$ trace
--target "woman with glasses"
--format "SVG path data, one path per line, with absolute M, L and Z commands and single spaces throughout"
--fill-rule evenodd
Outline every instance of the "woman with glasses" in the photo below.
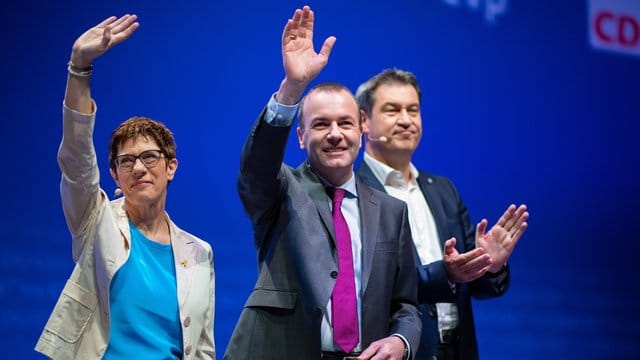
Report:
M 68 67 L 67 84 L 63 107 L 63 138 L 59 149 L 58 160 L 62 173 L 61 194 L 65 217 L 72 236 L 72 250 L 75 266 L 36 346 L 36 350 L 54 359 L 129 359 L 137 357 L 148 359 L 215 359 L 213 333 L 214 287 L 213 255 L 209 244 L 177 227 L 169 218 L 165 210 L 168 183 L 173 180 L 178 166 L 175 143 L 171 132 L 162 124 L 149 118 L 133 117 L 120 124 L 112 134 L 109 151 L 110 173 L 124 196 L 112 202 L 99 186 L 99 173 L 92 139 L 97 107 L 91 97 L 89 82 L 92 71 L 92 62 L 112 47 L 128 39 L 139 26 L 135 15 L 126 15 L 119 18 L 111 17 L 82 34 L 74 43 Z

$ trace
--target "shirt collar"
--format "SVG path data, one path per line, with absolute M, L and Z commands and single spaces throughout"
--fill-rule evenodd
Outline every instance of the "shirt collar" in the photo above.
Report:
M 365 163 L 369 166 L 377 180 L 384 185 L 393 185 L 396 181 L 400 181 L 404 182 L 403 176 L 401 172 L 393 168 L 374 158 L 365 152 L 364 155 L 364 159 Z M 417 180 L 419 173 L 416 167 L 411 163 L 409 164 L 411 176 L 410 184 L 417 184 Z
M 357 197 L 356 184 L 355 177 L 353 173 L 349 180 L 342 184 L 337 186 L 332 184 L 328 181 L 318 174 L 314 172 L 314 173 L 318 178 L 324 187 L 327 188 L 332 187 L 344 189 L 349 195 L 349 197 Z M 310 170 L 313 171 L 309 165 L 308 165 Z

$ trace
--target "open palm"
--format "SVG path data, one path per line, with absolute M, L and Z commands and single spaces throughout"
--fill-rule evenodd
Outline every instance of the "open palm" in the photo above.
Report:
M 129 38 L 139 25 L 136 21 L 137 15 L 125 15 L 119 18 L 112 16 L 106 19 L 99 24 L 91 28 L 81 35 L 75 42 L 73 46 L 71 62 L 76 66 L 82 68 L 90 66 L 95 59 L 105 53 L 107 50 Z
M 488 225 L 487 219 L 483 219 L 478 225 L 476 229 L 476 247 L 484 248 L 491 258 L 492 262 L 489 272 L 496 273 L 506 264 L 515 246 L 523 234 L 527 227 L 528 213 L 525 205 L 521 205 L 516 209 L 516 205 L 510 205 L 495 225 L 487 232 L 485 232 Z

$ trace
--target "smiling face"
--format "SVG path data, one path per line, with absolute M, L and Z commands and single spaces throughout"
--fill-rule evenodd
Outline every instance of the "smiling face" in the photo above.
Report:
M 353 165 L 361 145 L 361 130 L 359 120 L 359 109 L 353 96 L 348 90 L 340 88 L 334 89 L 315 88 L 309 93 L 301 105 L 301 122 L 297 129 L 298 138 L 301 149 L 306 150 L 310 166 L 318 174 L 335 185 L 341 185 L 351 178 L 353 174 Z
M 137 207 L 141 207 L 160 203 L 164 204 L 168 184 L 174 177 L 178 162 L 175 158 L 169 160 L 163 152 L 158 161 L 152 166 L 147 167 L 140 158 L 135 159 L 131 168 L 124 165 L 115 165 L 115 168 L 110 169 L 111 175 L 121 189 L 126 198 L 127 202 Z M 120 147 L 117 153 L 117 157 L 124 155 L 130 155 L 137 156 L 146 151 L 151 150 L 160 150 L 160 146 L 151 138 L 142 136 L 138 136 L 124 142 Z
M 374 100 L 369 114 L 364 113 L 363 130 L 371 138 L 387 137 L 388 141 L 367 141 L 367 152 L 378 158 L 385 158 L 380 154 L 392 154 L 409 159 L 420 143 L 422 132 L 422 125 L 420 109 L 420 101 L 418 93 L 412 85 L 399 83 L 386 83 L 377 87 L 372 96 Z

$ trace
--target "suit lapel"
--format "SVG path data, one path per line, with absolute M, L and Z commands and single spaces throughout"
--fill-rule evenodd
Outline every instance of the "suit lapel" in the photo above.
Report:
M 362 252 L 362 295 L 366 290 L 372 266 L 376 244 L 379 236 L 380 216 L 380 205 L 376 200 L 371 189 L 357 179 L 356 186 L 358 193 L 358 205 L 360 213 Z
M 384 193 L 386 193 L 383 183 L 382 185 L 375 176 L 370 168 L 366 163 L 367 162 L 362 161 L 360 166 L 357 171 L 357 173 L 360 178 L 364 183 L 373 188 Z
M 448 239 L 449 235 L 444 233 L 444 229 L 448 229 L 447 219 L 445 211 L 442 205 L 442 199 L 434 184 L 434 179 L 428 174 L 421 171 L 418 180 L 419 187 L 425 197 L 434 219 L 438 233 L 442 251 L 444 248 L 444 242 Z M 462 240 L 461 238 L 458 243 Z
M 300 183 L 304 192 L 306 192 L 314 204 L 320 216 L 321 220 L 329 234 L 334 246 L 336 245 L 335 233 L 333 224 L 333 220 L 330 208 L 329 207 L 329 199 L 326 190 L 318 178 L 310 169 L 306 161 L 295 170 L 302 176 Z
M 174 258 L 174 264 L 176 271 L 176 276 L 178 295 L 178 300 L 180 308 L 183 308 L 188 294 L 193 276 L 191 276 L 198 262 L 200 247 L 194 245 L 194 241 L 181 236 L 181 232 L 173 222 L 169 219 L 168 219 L 171 231 L 171 241 Z
M 117 271 L 127 260 L 129 256 L 131 247 L 131 237 L 129 221 L 124 205 L 124 197 L 121 198 L 111 202 L 111 206 L 115 219 L 116 224 L 122 238 L 123 243 L 122 245 L 125 251 L 115 251 L 116 257 L 108 259 L 107 276 L 110 282 Z M 113 245 L 120 247 L 120 245 L 115 243 Z

